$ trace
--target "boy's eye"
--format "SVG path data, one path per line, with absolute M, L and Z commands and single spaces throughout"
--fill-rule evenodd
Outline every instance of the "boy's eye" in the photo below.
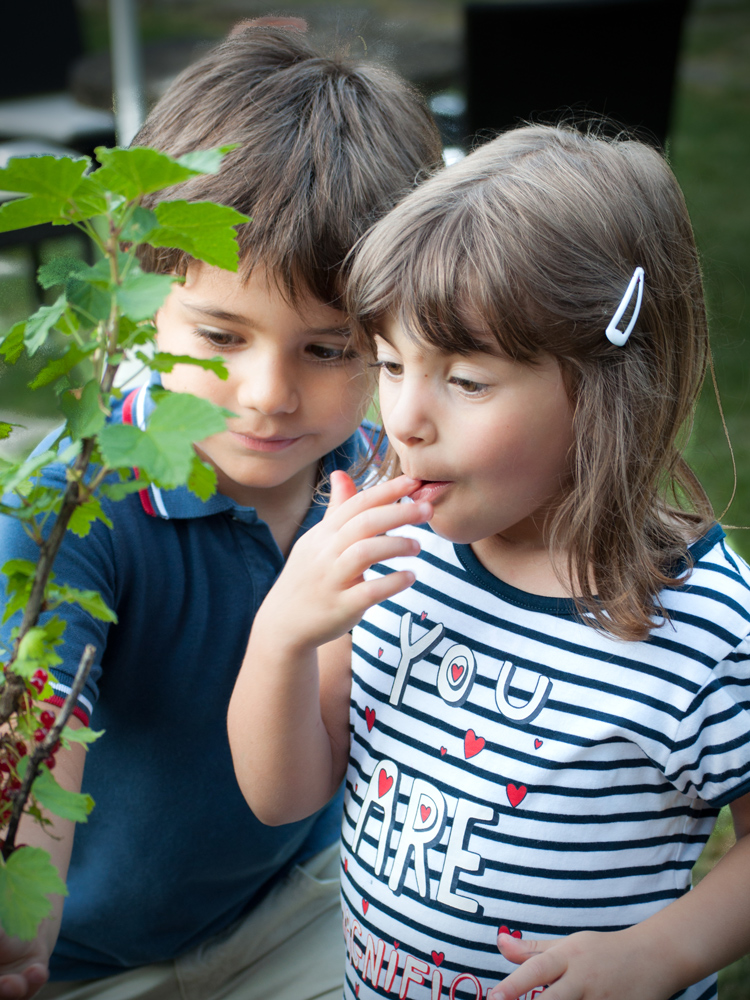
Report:
M 323 344 L 312 344 L 308 346 L 307 350 L 316 360 L 325 361 L 337 361 L 345 358 L 348 360 L 354 356 L 353 352 L 347 351 L 345 347 L 341 347 Z
M 243 338 L 235 334 L 229 332 L 212 330 L 203 328 L 197 328 L 195 332 L 198 338 L 215 348 L 220 349 L 228 349 L 244 343 Z

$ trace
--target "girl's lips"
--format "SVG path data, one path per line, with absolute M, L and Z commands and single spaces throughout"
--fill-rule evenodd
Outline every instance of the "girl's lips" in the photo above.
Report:
M 267 438 L 259 438 L 233 431 L 230 431 L 233 437 L 250 450 L 264 452 L 276 452 L 284 450 L 297 442 L 300 437 L 288 438 L 275 437 Z
M 414 493 L 410 494 L 410 499 L 415 502 L 428 501 L 433 503 L 443 494 L 446 489 L 452 485 L 452 481 L 422 481 L 421 485 Z

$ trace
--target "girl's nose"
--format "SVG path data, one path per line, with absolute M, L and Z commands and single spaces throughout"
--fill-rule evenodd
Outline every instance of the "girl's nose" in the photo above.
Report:
M 436 435 L 436 425 L 434 407 L 427 386 L 421 384 L 423 380 L 410 383 L 405 381 L 397 387 L 390 387 L 387 393 L 381 393 L 381 408 L 388 436 L 406 445 L 416 445 L 433 443 Z
M 288 363 L 284 364 L 284 359 L 274 356 L 255 356 L 248 357 L 240 375 L 240 381 L 237 388 L 237 402 L 244 409 L 253 409 L 267 416 L 283 413 L 293 413 L 299 405 L 298 389 Z

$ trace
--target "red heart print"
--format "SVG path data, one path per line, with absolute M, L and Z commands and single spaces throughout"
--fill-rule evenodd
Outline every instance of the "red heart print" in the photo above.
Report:
M 474 729 L 469 729 L 465 735 L 465 758 L 468 759 L 480 753 L 485 748 L 485 738 L 476 736 Z
M 348 872 L 348 858 L 345 858 L 344 865 L 345 872 Z
M 452 675 L 454 683 L 457 683 L 464 671 L 464 668 L 461 664 L 453 663 L 451 667 Z
M 378 658 L 381 658 L 383 654 L 383 649 L 381 646 L 378 650 Z
M 368 732 L 371 732 L 373 728 L 375 722 L 376 716 L 375 710 L 368 707 L 366 707 L 365 712 L 365 716 Z
M 447 748 L 443 746 L 441 746 L 440 749 L 441 756 L 444 756 L 447 752 Z
M 360 990 L 360 985 L 358 982 L 355 987 L 355 994 L 358 998 Z
M 421 817 L 423 822 L 426 822 L 429 817 L 431 813 L 431 807 L 423 805 L 421 805 L 420 808 Z
M 509 802 L 515 809 L 523 800 L 527 793 L 527 787 L 523 785 L 517 787 L 514 783 L 509 783 L 506 790 Z
M 443 952 L 439 953 L 433 950 L 431 954 L 433 962 L 437 966 L 441 965 L 445 957 Z
M 522 932 L 518 929 L 511 931 L 507 925 L 501 925 L 498 930 L 498 934 L 508 934 L 513 937 L 518 939 L 522 938 Z
M 356 793 L 358 789 L 358 782 L 354 787 L 354 792 L 356 795 Z
M 534 743 L 535 749 L 538 749 L 537 750 L 543 745 L 543 741 L 541 739 L 535 738 Z
M 421 616 L 421 620 L 424 620 L 426 617 L 427 616 L 427 612 L 426 611 L 422 611 Z
M 389 777 L 384 769 L 381 769 L 379 773 L 378 784 L 378 791 L 379 797 L 382 797 L 389 791 L 393 784 L 393 777 Z
M 394 949 L 397 950 L 399 949 L 399 944 L 401 944 L 397 941 L 394 941 Z
M 363 913 L 366 915 L 369 908 L 369 901 L 363 898 L 362 903 Z

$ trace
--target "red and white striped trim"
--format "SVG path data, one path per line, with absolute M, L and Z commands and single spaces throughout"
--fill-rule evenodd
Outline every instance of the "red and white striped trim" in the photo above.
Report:
M 140 430 L 145 430 L 145 405 L 149 387 L 145 385 L 128 394 L 123 405 L 122 418 L 124 424 L 137 426 Z M 139 495 L 143 509 L 150 516 L 155 517 L 160 515 L 165 518 L 169 518 L 159 487 L 152 485 L 150 487 L 139 491 Z M 133 470 L 135 477 L 139 479 L 139 470 L 135 467 Z

